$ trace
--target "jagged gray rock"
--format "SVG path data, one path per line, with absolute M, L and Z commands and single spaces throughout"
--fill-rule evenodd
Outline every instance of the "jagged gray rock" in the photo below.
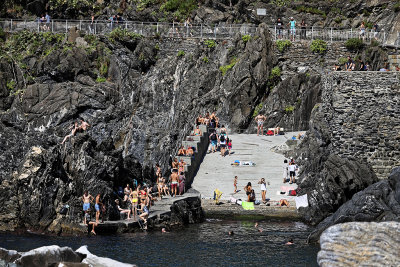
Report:
M 395 168 L 387 180 L 380 181 L 355 194 L 352 199 L 342 205 L 335 213 L 323 220 L 311 234 L 308 239 L 310 243 L 317 241 L 322 232 L 329 227 L 333 225 L 346 222 L 361 221 L 400 221 L 400 167 Z
M 383 222 L 379 223 L 371 222 L 353 222 L 351 223 L 345 223 L 336 225 L 329 228 L 322 234 L 320 240 L 321 250 L 318 254 L 317 260 L 320 267 L 340 266 L 399 266 L 400 262 L 400 222 Z

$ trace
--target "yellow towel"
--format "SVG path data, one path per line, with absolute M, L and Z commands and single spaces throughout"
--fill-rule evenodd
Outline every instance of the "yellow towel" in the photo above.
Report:
M 243 209 L 248 210 L 254 210 L 254 203 L 252 202 L 247 202 L 243 201 L 242 204 Z

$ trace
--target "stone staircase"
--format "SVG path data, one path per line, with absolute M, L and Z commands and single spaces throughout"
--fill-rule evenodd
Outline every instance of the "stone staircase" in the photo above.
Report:
M 190 146 L 195 148 L 194 154 L 192 157 L 186 156 L 176 156 L 179 162 L 181 159 L 186 163 L 185 167 L 186 189 L 190 188 L 194 178 L 207 151 L 209 143 L 208 135 L 209 137 L 209 130 L 206 125 L 200 125 L 199 127 L 202 132 L 202 136 L 186 136 L 184 141 L 182 141 L 182 145 L 185 149 Z

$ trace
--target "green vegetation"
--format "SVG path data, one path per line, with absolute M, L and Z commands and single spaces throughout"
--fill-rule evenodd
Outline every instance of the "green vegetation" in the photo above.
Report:
M 122 29 L 118 27 L 109 33 L 108 38 L 111 42 L 114 42 L 116 40 L 124 41 L 128 41 L 142 38 L 143 36 L 139 34 L 132 32 L 125 30 L 127 29 Z
M 215 41 L 210 39 L 211 40 L 205 40 L 204 43 L 208 48 L 212 48 L 216 47 L 216 43 Z
M 106 82 L 106 78 L 102 77 L 97 77 L 96 81 L 97 83 L 101 83 Z
M 344 19 L 345 21 L 345 17 L 343 16 L 338 16 L 336 17 L 335 17 L 334 21 L 336 22 L 334 23 L 340 24 Z
M 183 57 L 185 54 L 185 52 L 181 50 L 179 52 L 178 50 L 177 57 Z
M 312 42 L 310 46 L 311 51 L 315 53 L 324 54 L 327 50 L 327 43 L 325 41 L 318 39 L 317 39 L 313 41 Z
M 396 1 L 398 2 L 393 6 L 395 7 L 393 7 L 395 12 L 399 12 L 400 10 L 400 1 Z
M 277 40 L 276 43 L 277 48 L 279 52 L 283 53 L 284 52 L 292 45 L 291 41 L 287 40 Z
M 251 36 L 249 35 L 243 35 L 242 38 L 243 42 L 246 43 L 250 40 L 251 40 Z
M 312 7 L 308 7 L 301 5 L 302 6 L 297 6 L 296 9 L 298 12 L 314 14 L 324 16 L 322 17 L 326 18 L 326 13 L 323 11 L 317 8 Z
M 219 69 L 221 72 L 223 76 L 232 68 L 233 68 L 238 61 L 238 60 L 235 56 L 230 62 L 230 64 L 228 65 L 221 66 Z
M 253 118 L 257 116 L 261 110 L 263 106 L 261 102 L 260 104 L 255 107 L 253 114 Z
M 294 106 L 289 105 L 285 107 L 285 111 L 287 114 L 292 113 L 293 113 L 293 112 L 295 108 Z
M 197 1 L 195 0 L 166 0 L 165 3 L 161 5 L 160 10 L 160 11 L 168 14 L 168 13 L 172 13 L 174 17 L 178 18 L 179 20 L 183 20 L 190 16 L 191 13 L 198 7 L 197 5 Z
M 3 41 L 7 40 L 6 39 L 6 35 L 2 27 L 0 27 L 0 42 Z
M 102 9 L 103 6 L 99 4 L 97 0 L 49 0 L 48 5 L 51 10 L 58 10 L 56 9 L 64 10 L 68 10 L 69 14 L 74 14 L 76 17 L 76 13 L 87 14 L 94 12 L 95 13 Z
M 349 50 L 352 51 L 360 51 L 364 46 L 364 44 L 362 40 L 357 38 L 350 38 L 352 39 L 348 39 L 345 43 L 345 47 Z
M 208 63 L 209 61 L 208 57 L 204 56 L 206 57 L 203 57 L 202 59 L 204 63 Z
M 273 4 L 280 7 L 286 6 L 292 2 L 292 0 L 271 0 L 271 4 Z
M 157 50 L 160 50 L 160 47 L 158 43 L 157 43 L 154 48 Z
M 279 67 L 278 66 L 274 67 L 271 71 L 271 75 L 270 73 L 269 79 L 273 79 L 278 78 L 281 76 L 281 71 Z
M 343 57 L 341 57 L 338 59 L 339 65 L 343 65 L 347 62 L 347 58 Z
M 16 82 L 13 80 L 9 80 L 11 81 L 8 81 L 6 85 L 7 89 L 11 92 L 12 91 L 15 89 Z

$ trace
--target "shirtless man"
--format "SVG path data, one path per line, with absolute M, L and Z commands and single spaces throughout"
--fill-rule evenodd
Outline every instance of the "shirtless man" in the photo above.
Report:
M 90 128 L 90 125 L 86 122 L 82 120 L 80 120 L 80 124 L 81 123 L 79 127 L 81 130 L 86 131 L 89 126 Z
M 82 197 L 82 199 L 84 204 L 83 205 L 83 211 L 85 212 L 84 223 L 84 224 L 88 224 L 86 222 L 86 215 L 88 212 L 90 208 L 90 202 L 92 202 L 94 198 L 89 194 L 88 193 L 87 189 Z
M 171 196 L 173 193 L 174 197 L 177 195 L 177 188 L 179 183 L 179 179 L 178 172 L 174 171 L 174 173 L 173 171 L 170 177 L 171 185 Z
M 99 223 L 100 210 L 100 206 L 104 205 L 100 202 L 100 199 L 101 195 L 99 194 L 97 194 L 95 201 L 96 218 L 96 223 Z
M 261 129 L 261 137 L 263 134 L 263 125 L 267 118 L 263 115 L 260 114 L 255 117 L 255 121 L 257 121 L 257 135 L 258 137 Z
M 72 129 L 71 133 L 64 138 L 61 144 L 63 144 L 68 140 L 66 139 L 70 138 L 76 134 L 76 132 L 80 127 L 76 121 L 74 124 L 75 125 L 70 126 L 69 130 L 70 129 L 71 130 Z
M 202 135 L 202 131 L 200 130 L 198 125 L 197 125 L 195 130 L 194 131 L 194 135 L 197 136 L 201 136 Z

